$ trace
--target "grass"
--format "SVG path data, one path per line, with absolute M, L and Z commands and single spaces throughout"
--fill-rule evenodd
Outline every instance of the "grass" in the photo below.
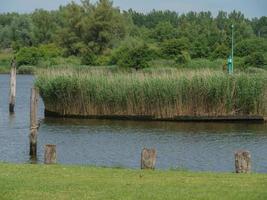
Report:
M 63 115 L 75 115 L 79 116 L 98 115 L 115 115 L 138 116 L 152 116 L 159 119 L 166 118 L 171 118 L 177 116 L 208 116 L 267 115 L 267 73 L 261 73 L 249 74 L 241 73 L 230 76 L 222 72 L 209 70 L 196 70 L 192 71 L 172 69 L 171 71 L 154 70 L 129 73 L 112 73 L 109 69 L 105 68 L 100 69 L 92 68 L 90 69 L 77 70 L 72 69 L 58 70 L 46 70 L 39 74 L 35 85 L 39 88 L 47 110 Z
M 122 169 L 99 168 L 80 166 L 58 166 L 30 165 L 0 164 L 0 200 L 19 199 L 48 199 L 52 200 L 55 199 L 59 200 L 76 199 L 116 199 L 151 200 L 149 199 L 159 200 L 166 199 L 170 200 L 174 199 L 185 200 L 247 200 L 263 200 L 267 199 L 267 174 L 244 174 L 218 173 L 203 173 L 170 171 L 146 171 Z

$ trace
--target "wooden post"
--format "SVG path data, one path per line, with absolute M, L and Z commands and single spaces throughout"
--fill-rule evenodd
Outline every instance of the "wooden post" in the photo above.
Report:
M 144 148 L 142 151 L 141 156 L 141 169 L 153 169 L 153 170 L 155 169 L 156 159 L 156 150 L 154 149 L 148 149 Z
M 10 84 L 9 101 L 9 111 L 10 113 L 14 113 L 15 102 L 16 94 L 16 63 L 14 59 L 13 58 L 11 65 L 10 80 Z
M 30 112 L 30 155 L 32 159 L 35 159 L 37 156 L 37 138 L 38 122 L 37 118 L 38 110 L 38 105 L 39 93 L 38 89 L 34 88 L 32 88 L 31 91 L 31 95 Z
M 235 165 L 236 173 L 250 173 L 251 171 L 251 156 L 249 151 L 240 150 L 240 151 L 235 152 Z
M 57 157 L 56 154 L 56 145 L 46 145 L 45 148 L 44 160 L 44 164 L 56 164 Z

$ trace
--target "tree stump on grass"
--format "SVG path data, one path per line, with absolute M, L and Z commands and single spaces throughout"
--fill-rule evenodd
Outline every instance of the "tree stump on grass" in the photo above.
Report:
M 56 154 L 56 145 L 46 145 L 45 148 L 44 160 L 44 164 L 56 164 L 57 157 Z
M 155 169 L 156 159 L 156 150 L 154 149 L 148 149 L 144 148 L 142 151 L 141 156 L 141 169 L 150 169 L 154 170 Z
M 236 173 L 250 173 L 251 171 L 251 156 L 249 151 L 240 150 L 236 152 L 235 153 L 235 165 Z

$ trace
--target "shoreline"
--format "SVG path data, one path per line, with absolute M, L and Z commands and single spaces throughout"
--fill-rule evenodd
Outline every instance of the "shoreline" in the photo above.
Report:
M 263 122 L 261 123 L 267 122 L 267 117 L 254 115 L 252 116 L 176 116 L 172 118 L 157 118 L 154 116 L 144 116 L 138 115 L 140 116 L 134 115 L 130 116 L 130 115 L 81 115 L 63 115 L 59 113 L 55 112 L 49 111 L 45 109 L 44 114 L 45 112 L 45 117 L 60 118 L 81 119 L 96 119 L 117 120 L 121 120 L 126 121 L 124 120 L 141 121 L 159 121 L 180 122 L 260 122 L 258 123 Z

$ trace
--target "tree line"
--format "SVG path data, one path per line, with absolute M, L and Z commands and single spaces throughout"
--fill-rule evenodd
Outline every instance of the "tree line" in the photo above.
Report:
M 141 13 L 133 10 L 123 11 L 113 5 L 111 0 L 102 0 L 92 3 L 88 0 L 83 0 L 79 3 L 72 2 L 53 11 L 38 9 L 29 14 L 5 13 L 0 14 L 0 49 L 6 49 L 11 48 L 16 53 L 21 64 L 36 64 L 41 58 L 62 57 L 74 56 L 80 58 L 82 64 L 93 65 L 107 65 L 118 64 L 122 66 L 140 68 L 148 66 L 148 61 L 155 59 L 173 60 L 177 63 L 185 63 L 192 59 L 207 59 L 212 60 L 220 58 L 225 59 L 230 55 L 231 47 L 231 26 L 234 25 L 235 47 L 235 55 L 242 60 L 242 65 L 253 65 L 257 67 L 266 67 L 267 37 L 267 17 L 248 19 L 241 12 L 235 11 L 228 13 L 220 10 L 216 17 L 210 12 L 190 12 L 183 14 L 167 10 L 163 11 L 152 10 L 148 13 Z

